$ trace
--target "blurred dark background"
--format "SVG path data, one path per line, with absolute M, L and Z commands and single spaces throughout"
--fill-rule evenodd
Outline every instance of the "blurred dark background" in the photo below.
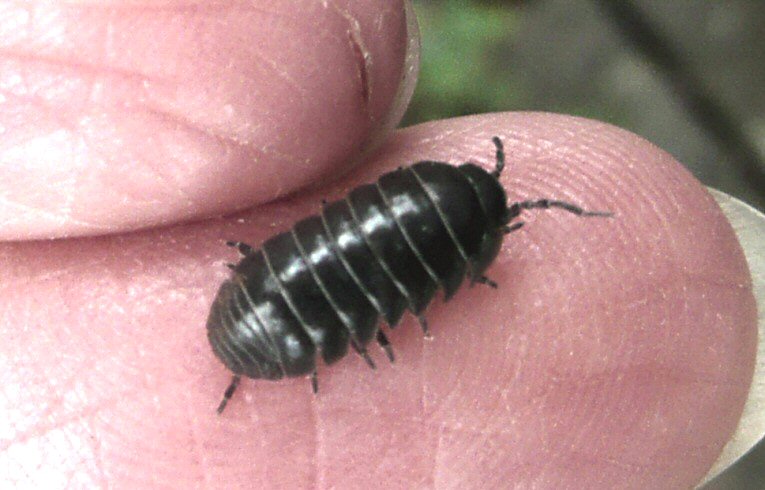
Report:
M 559 112 L 598 119 L 631 130 L 671 153 L 702 181 L 765 211 L 765 0 L 507 0 L 414 0 L 422 35 L 421 71 L 418 86 L 403 125 L 475 113 L 520 110 L 537 110 Z
M 765 0 L 493 0 L 413 0 L 422 35 L 421 70 L 418 85 L 403 125 L 469 114 L 500 111 L 535 110 L 573 114 L 605 121 L 635 132 L 671 153 L 701 181 L 765 211 Z M 765 444 L 760 444 L 752 453 L 703 489 L 707 490 L 765 490 Z

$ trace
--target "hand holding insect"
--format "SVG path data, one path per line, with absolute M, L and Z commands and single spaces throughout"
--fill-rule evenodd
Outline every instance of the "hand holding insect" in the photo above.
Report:
M 371 467 L 355 473 L 342 464 L 370 451 L 379 454 L 395 447 L 408 450 L 384 457 L 406 481 L 415 481 L 438 466 L 442 481 L 481 481 L 482 474 L 524 479 L 524 475 L 504 473 L 492 465 L 498 447 L 522 449 L 527 458 L 542 458 L 540 437 L 553 431 L 556 457 L 568 458 L 573 436 L 579 451 L 592 451 L 596 440 L 616 451 L 625 444 L 622 427 L 660 415 L 669 428 L 687 423 L 690 414 L 714 414 L 714 423 L 672 436 L 680 449 L 701 439 L 720 445 L 735 423 L 749 365 L 747 330 L 736 330 L 754 313 L 739 285 L 747 276 L 731 247 L 736 245 L 710 200 L 667 155 L 623 131 L 596 123 L 556 115 L 492 115 L 445 122 L 404 131 L 369 165 L 333 185 L 228 218 L 117 237 L 3 245 L 3 358 L 16 360 L 4 369 L 6 384 L 24 395 L 3 399 L 6 406 L 21 407 L 22 412 L 7 412 L 14 427 L 30 427 L 17 435 L 44 443 L 51 430 L 39 418 L 50 404 L 77 389 L 76 420 L 92 420 L 107 465 L 160 465 L 159 456 L 127 460 L 111 446 L 143 448 L 147 440 L 190 469 L 197 468 L 198 454 L 226 454 L 226 462 L 207 469 L 233 485 L 239 479 L 265 484 L 272 473 L 290 475 L 294 483 L 308 482 L 317 444 L 321 444 L 326 481 L 366 482 Z M 446 305 L 437 300 L 427 313 L 434 339 L 425 341 L 412 318 L 389 335 L 397 360 L 391 366 L 382 351 L 369 350 L 379 369 L 371 371 L 360 357 L 348 356 L 329 369 L 320 368 L 321 392 L 316 398 L 301 378 L 281 383 L 245 382 L 221 418 L 213 411 L 230 376 L 210 351 L 201 326 L 218 282 L 229 274 L 222 264 L 235 258 L 220 238 L 242 238 L 257 244 L 320 207 L 321 198 L 337 199 L 350 189 L 404 163 L 426 158 L 458 162 L 467 155 L 490 170 L 493 155 L 486 153 L 487 132 L 500 127 L 523 139 L 504 138 L 509 159 L 502 181 L 513 201 L 529 196 L 555 196 L 618 212 L 618 220 L 580 220 L 563 211 L 528 214 L 528 225 L 509 236 L 489 272 L 499 289 L 475 287 L 462 290 Z M 647 450 L 665 443 L 667 435 L 648 426 L 629 435 L 631 445 Z M 589 135 L 585 150 L 577 140 L 559 141 L 552 154 L 541 146 L 567 125 Z M 728 271 L 720 280 L 700 282 L 681 272 L 702 265 Z M 465 468 L 463 454 L 479 434 L 491 449 Z M 693 459 L 682 478 L 700 477 L 714 455 L 711 448 L 705 459 Z M 713 308 L 731 325 L 721 331 L 718 317 L 690 317 L 687 312 Z M 671 200 L 651 184 L 657 173 L 675 189 Z M 680 477 L 654 469 L 640 477 L 653 483 Z M 198 438 L 201 449 L 176 443 L 182 437 Z M 306 461 L 305 471 L 291 472 L 293 457 Z M 71 409 L 50 408 L 54 422 Z M 598 474 L 583 468 L 575 477 L 585 479 Z M 446 140 L 438 136 L 452 131 L 464 136 Z M 250 465 L 252 457 L 268 463 L 268 468 Z M 60 429 L 75 438 L 77 425 Z M 624 161 L 642 162 L 627 172 Z M 426 459 L 438 447 L 439 460 Z
M 22 78 L 39 98 L 13 98 L 15 130 L 34 131 L 28 151 L 10 151 L 21 139 L 4 134 L 3 156 L 10 164 L 0 186 L 8 204 L 1 233 L 10 240 L 90 234 L 98 237 L 0 243 L 0 419 L 4 422 L 0 445 L 1 486 L 55 487 L 312 487 L 504 487 L 545 482 L 562 487 L 628 480 L 643 488 L 686 487 L 700 479 L 735 425 L 751 367 L 753 305 L 747 289 L 748 277 L 729 226 L 704 190 L 668 155 L 630 133 L 594 121 L 544 114 L 495 114 L 438 122 L 398 132 L 364 160 L 359 155 L 374 132 L 369 121 L 383 122 L 400 73 L 384 71 L 400 64 L 407 39 L 311 35 L 316 19 L 224 7 L 146 8 L 128 4 L 115 15 L 100 5 L 90 13 L 87 36 L 59 39 L 49 55 L 71 70 L 49 74 L 75 93 L 50 92 L 38 60 L 20 56 Z M 503 140 L 508 159 L 500 180 L 511 202 L 546 196 L 618 213 L 618 220 L 581 220 L 561 210 L 523 215 L 528 225 L 509 236 L 487 274 L 499 287 L 464 288 L 446 306 L 436 299 L 427 313 L 434 338 L 426 340 L 411 317 L 389 335 L 397 360 L 387 364 L 385 351 L 370 349 L 376 372 L 357 356 L 347 356 L 327 370 L 319 366 L 321 396 L 315 397 L 302 379 L 243 383 L 222 417 L 213 412 L 231 375 L 209 349 L 203 325 L 217 286 L 231 274 L 222 265 L 237 258 L 222 240 L 242 240 L 255 246 L 358 186 L 400 166 L 425 159 L 458 164 L 469 158 L 490 172 L 496 163 L 489 141 L 496 134 Z M 335 47 L 337 55 L 324 65 L 305 62 L 318 39 Z M 52 20 L 79 22 L 59 31 L 69 36 L 83 28 L 76 8 L 68 3 Z M 378 2 L 382 13 L 359 17 L 361 23 L 390 26 L 394 1 Z M 93 71 L 90 53 L 101 63 L 110 49 L 138 78 L 124 77 L 124 65 Z M 320 27 L 349 33 L 349 19 L 333 10 Z M 280 30 L 299 27 L 282 39 L 256 28 L 251 15 Z M 349 42 L 374 54 L 372 66 L 354 51 L 347 57 Z M 295 50 L 295 58 L 270 58 L 279 43 Z M 264 97 L 289 109 L 259 111 Z M 101 31 L 112 36 L 100 46 L 91 42 Z M 338 2 L 305 2 L 310 10 Z M 276 203 L 253 205 L 290 193 Z M 310 43 L 289 44 L 303 34 Z M 358 81 L 367 68 L 366 91 Z M 287 117 L 261 120 L 262 113 Z M 663 454 L 660 464 L 645 455 Z M 350 172 L 351 160 L 365 163 Z

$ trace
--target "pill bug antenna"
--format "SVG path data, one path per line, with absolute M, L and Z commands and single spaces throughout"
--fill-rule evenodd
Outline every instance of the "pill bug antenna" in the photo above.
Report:
M 496 178 L 499 177 L 505 166 L 505 155 L 504 151 L 503 144 L 499 137 L 495 136 L 491 139 L 496 148 L 496 161 L 495 170 L 490 174 Z
M 219 415 L 222 413 L 231 397 L 232 397 L 238 386 L 241 379 L 241 375 L 234 375 L 231 382 L 225 391 L 223 398 L 218 407 L 216 411 Z
M 516 202 L 510 205 L 508 209 L 511 216 L 518 216 L 522 210 L 543 209 L 559 208 L 582 217 L 602 217 L 609 218 L 614 216 L 614 213 L 605 211 L 589 211 L 569 202 L 546 199 L 540 199 L 538 200 L 532 200 Z

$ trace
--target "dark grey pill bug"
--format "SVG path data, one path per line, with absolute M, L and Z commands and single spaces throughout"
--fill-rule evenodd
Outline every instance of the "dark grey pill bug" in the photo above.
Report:
M 606 217 L 611 213 L 587 211 L 568 202 L 544 199 L 507 203 L 506 193 L 498 179 L 506 163 L 501 139 L 493 137 L 497 162 L 492 172 L 471 163 L 454 166 L 443 162 L 422 161 L 382 175 L 375 183 L 358 186 L 343 199 L 324 205 L 322 212 L 299 221 L 293 228 L 269 239 L 257 250 L 241 242 L 227 242 L 244 255 L 217 293 L 207 320 L 208 339 L 216 356 L 234 375 L 217 410 L 221 414 L 243 376 L 258 379 L 276 380 L 286 377 L 309 376 L 315 393 L 318 388 L 316 374 L 317 354 L 329 365 L 346 356 L 349 345 L 374 369 L 374 364 L 365 347 L 375 339 L 392 362 L 395 355 L 380 325 L 381 316 L 390 327 L 396 327 L 406 309 L 417 317 L 426 336 L 429 330 L 423 313 L 439 287 L 448 301 L 466 278 L 471 282 L 497 286 L 483 274 L 497 256 L 505 235 L 521 228 L 524 222 L 514 221 L 523 210 L 560 208 L 583 217 L 595 216 Z

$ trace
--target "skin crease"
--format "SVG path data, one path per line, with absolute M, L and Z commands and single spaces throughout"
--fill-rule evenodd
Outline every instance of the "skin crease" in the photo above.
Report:
M 670 156 L 631 133 L 594 121 L 549 114 L 505 113 L 435 122 L 397 132 L 364 165 L 334 183 L 230 216 L 116 235 L 61 240 L 0 242 L 0 488 L 690 488 L 703 477 L 734 429 L 750 384 L 755 350 L 755 306 L 745 261 L 728 222 L 707 192 Z M 214 411 L 231 376 L 210 351 L 203 328 L 209 305 L 236 254 L 221 242 L 237 238 L 255 245 L 357 185 L 374 180 L 382 172 L 425 158 L 459 163 L 467 159 L 492 167 L 494 134 L 504 139 L 509 163 L 501 179 L 512 200 L 553 196 L 617 214 L 613 219 L 583 219 L 558 210 L 523 214 L 528 225 L 509 236 L 488 274 L 500 288 L 465 287 L 446 305 L 437 298 L 427 314 L 435 338 L 426 342 L 411 316 L 389 335 L 398 359 L 390 366 L 379 348 L 369 347 L 379 369 L 372 371 L 355 354 L 319 371 L 320 393 L 314 397 L 305 378 L 273 383 L 245 381 L 221 417 Z M 176 99 L 197 104 L 184 117 L 207 124 L 204 130 L 181 135 L 170 130 L 156 146 L 145 140 L 148 129 L 158 134 L 163 127 L 120 122 L 118 113 L 90 132 L 104 155 L 102 175 L 132 191 L 110 201 L 114 188 L 94 183 L 89 196 L 60 199 L 80 188 L 50 189 L 44 183 L 68 182 L 64 176 L 27 175 L 10 190 L 33 200 L 46 195 L 52 214 L 70 212 L 78 198 L 99 203 L 99 231 L 14 208 L 4 238 L 17 240 L 46 233 L 97 233 L 156 223 L 154 213 L 165 213 L 160 221 L 182 222 L 191 216 L 183 201 L 192 194 L 198 210 L 236 209 L 269 197 L 268 186 L 300 186 L 328 172 L 341 173 L 347 164 L 341 159 L 296 166 L 292 159 L 276 161 L 254 175 L 243 170 L 248 157 L 211 150 L 208 127 L 231 135 L 248 122 L 247 97 L 228 86 Z M 123 181 L 140 159 L 123 152 L 131 146 L 162 171 L 137 183 Z M 291 152 L 331 146 L 302 126 L 292 129 Z M 165 175 L 184 190 L 159 200 L 150 188 Z M 224 100 L 231 100 L 239 121 L 219 119 Z M 358 150 L 368 136 L 362 129 L 343 143 Z M 228 28 L 208 45 L 215 45 L 243 32 Z M 24 132 L 42 124 L 33 105 Z M 188 152 L 201 162 L 197 169 L 184 158 Z M 333 116 L 332 125 L 349 121 Z
M 0 240 L 103 234 L 218 214 L 274 199 L 348 167 L 384 121 L 403 73 L 407 31 L 402 0 L 257 1 L 177 2 L 0 2 Z

